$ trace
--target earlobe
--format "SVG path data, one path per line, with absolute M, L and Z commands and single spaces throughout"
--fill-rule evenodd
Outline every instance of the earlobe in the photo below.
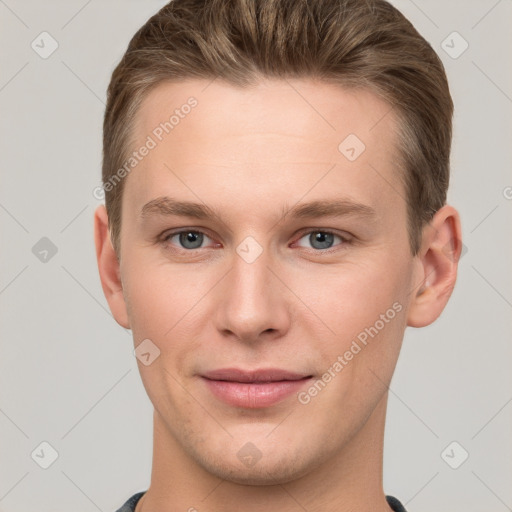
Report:
M 460 219 L 458 213 L 453 207 L 446 205 L 438 210 L 429 224 L 423 229 L 421 249 L 417 257 L 419 283 L 412 292 L 414 296 L 411 302 L 408 314 L 408 325 L 414 327 L 423 327 L 429 325 L 437 319 L 446 305 L 455 285 L 457 274 L 457 270 L 462 248 Z
M 95 211 L 94 220 L 94 231 L 97 261 L 99 273 L 103 291 L 115 320 L 122 326 L 128 329 L 130 327 L 126 304 L 123 292 L 119 261 L 112 245 L 108 225 L 108 217 L 106 209 L 104 205 L 100 205 Z

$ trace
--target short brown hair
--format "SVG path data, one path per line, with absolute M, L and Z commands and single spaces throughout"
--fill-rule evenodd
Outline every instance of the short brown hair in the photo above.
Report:
M 410 245 L 413 256 L 418 252 L 422 228 L 445 203 L 448 185 L 453 106 L 442 62 L 429 44 L 397 9 L 384 0 L 172 0 L 142 26 L 131 40 L 126 52 L 114 71 L 108 89 L 106 110 L 104 119 L 102 180 L 108 184 L 125 161 L 132 145 L 134 118 L 142 101 L 155 86 L 166 81 L 220 78 L 238 87 L 256 83 L 259 78 L 316 78 L 352 88 L 365 88 L 379 95 L 392 107 L 399 121 L 399 151 L 401 158 L 402 177 L 406 193 Z M 120 257 L 121 203 L 124 179 L 104 190 L 112 243 Z

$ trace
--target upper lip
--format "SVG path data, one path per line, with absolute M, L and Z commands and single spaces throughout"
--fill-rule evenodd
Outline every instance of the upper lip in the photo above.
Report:
M 301 374 L 277 368 L 246 370 L 235 368 L 227 368 L 210 371 L 202 374 L 202 377 L 212 380 L 239 382 L 247 383 L 256 382 L 296 381 L 310 377 L 312 375 Z

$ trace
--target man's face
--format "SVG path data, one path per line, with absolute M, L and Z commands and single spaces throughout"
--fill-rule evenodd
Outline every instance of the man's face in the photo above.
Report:
M 149 366 L 138 363 L 145 388 L 155 408 L 155 419 L 165 428 L 168 444 L 214 475 L 241 483 L 277 483 L 296 478 L 343 452 L 385 404 L 387 387 L 397 361 L 416 278 L 417 265 L 410 252 L 407 228 L 405 193 L 398 171 L 394 118 L 388 105 L 369 92 L 344 90 L 337 86 L 304 80 L 266 81 L 245 90 L 216 82 L 193 81 L 161 85 L 148 96 L 137 116 L 135 149 L 146 143 L 148 135 L 157 143 L 126 178 L 122 207 L 121 275 L 128 316 L 136 346 L 148 338 L 161 353 Z M 192 96 L 198 101 L 168 134 L 155 129 Z M 171 201 L 197 203 L 214 213 L 200 218 L 173 207 Z M 303 206 L 337 203 L 336 213 Z

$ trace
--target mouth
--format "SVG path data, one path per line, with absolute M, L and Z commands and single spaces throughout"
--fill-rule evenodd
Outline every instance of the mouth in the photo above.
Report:
M 202 379 L 211 393 L 218 399 L 232 406 L 252 409 L 269 407 L 280 402 L 293 393 L 298 391 L 308 382 L 312 379 L 312 375 L 300 374 L 281 369 L 260 369 L 247 371 L 235 368 L 228 368 L 215 370 L 201 375 Z

